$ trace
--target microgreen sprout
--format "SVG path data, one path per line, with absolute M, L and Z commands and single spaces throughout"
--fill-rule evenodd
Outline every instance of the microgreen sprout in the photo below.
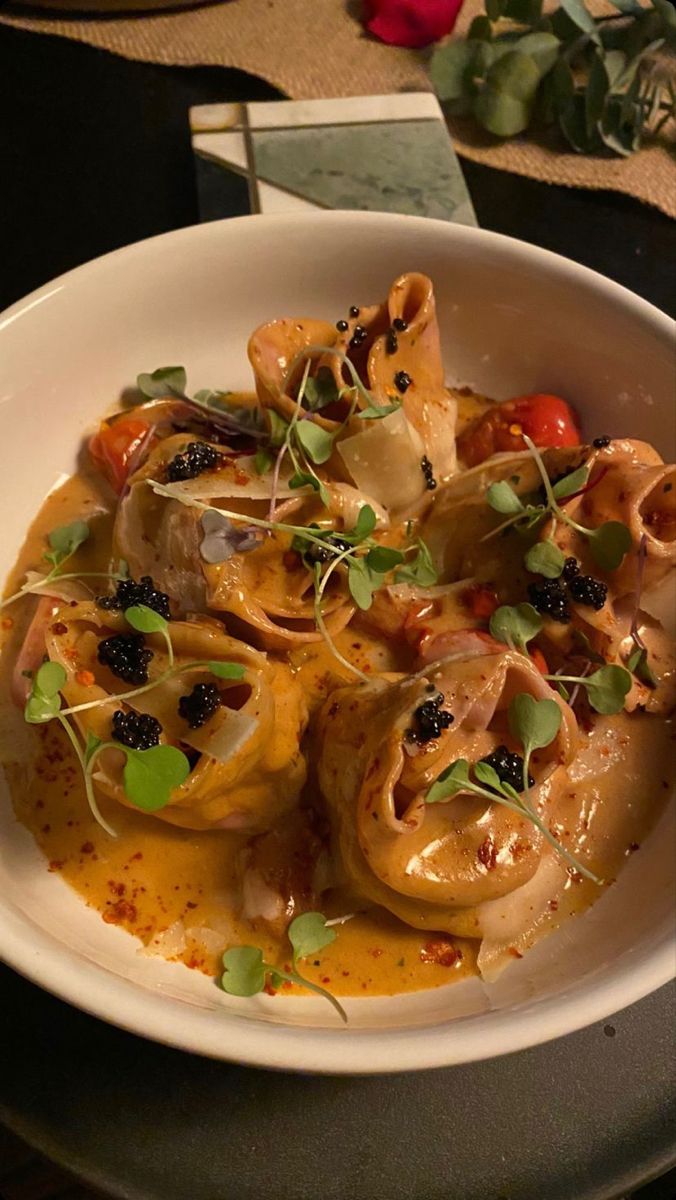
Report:
M 169 802 L 172 791 L 184 783 L 190 772 L 190 764 L 186 755 L 176 747 L 169 745 L 158 745 L 145 750 L 133 749 L 117 741 L 104 741 L 89 732 L 84 753 L 84 775 L 86 792 L 91 807 L 93 792 L 93 771 L 98 755 L 107 750 L 113 750 L 124 753 L 126 760 L 123 772 L 123 783 L 125 795 L 136 808 L 146 812 L 155 812 L 165 807 Z
M 624 706 L 625 698 L 631 687 L 631 675 L 629 670 L 616 664 L 606 664 L 589 676 L 577 676 L 560 674 L 543 676 L 547 680 L 555 682 L 556 685 L 570 683 L 585 689 L 590 706 L 597 712 L 604 715 L 614 715 L 620 712 Z
M 88 524 L 80 519 L 66 525 L 57 527 L 49 533 L 47 539 L 50 549 L 44 553 L 43 559 L 51 565 L 51 569 L 44 577 L 25 584 L 17 591 L 0 603 L 0 609 L 8 606 L 24 595 L 41 592 L 45 588 L 57 577 L 61 580 L 87 578 L 100 578 L 113 579 L 122 578 L 122 574 L 106 572 L 62 573 L 61 568 L 90 536 L 90 530 Z
M 532 455 L 543 483 L 546 500 L 544 504 L 524 504 L 508 481 L 493 483 L 486 491 L 486 500 L 493 510 L 506 516 L 506 520 L 483 537 L 482 541 L 488 540 L 506 528 L 531 528 L 548 516 L 567 525 L 587 539 L 594 561 L 605 571 L 612 571 L 618 568 L 626 554 L 632 547 L 632 538 L 629 528 L 620 521 L 608 521 L 591 530 L 571 518 L 559 502 L 571 497 L 586 485 L 589 474 L 588 466 L 581 466 L 554 484 L 550 481 L 542 456 L 530 437 L 522 433 L 523 439 Z M 564 563 L 554 552 L 554 543 L 549 542 L 552 549 L 536 551 L 535 546 L 529 550 L 525 560 L 528 569 L 545 575 L 549 578 L 557 578 Z M 544 571 L 537 565 L 538 561 L 546 567 Z
M 267 978 L 275 990 L 284 981 L 296 984 L 314 992 L 327 1000 L 338 1013 L 342 1021 L 347 1023 L 347 1016 L 344 1009 L 337 999 L 326 989 L 306 979 L 297 969 L 299 961 L 316 953 L 336 940 L 335 930 L 329 926 L 324 915 L 318 912 L 308 912 L 297 917 L 290 923 L 287 933 L 293 952 L 292 969 L 287 971 L 265 961 L 261 950 L 253 946 L 232 947 L 224 953 L 222 961 L 225 969 L 221 979 L 221 985 L 224 991 L 232 995 L 249 997 L 264 991 Z
M 537 700 L 528 693 L 520 693 L 511 700 L 508 713 L 511 734 L 523 747 L 523 792 L 519 793 L 511 784 L 502 780 L 495 769 L 486 762 L 478 762 L 472 766 L 466 759 L 458 759 L 445 768 L 427 791 L 425 798 L 427 804 L 444 803 L 460 793 L 477 795 L 492 803 L 497 802 L 530 821 L 563 858 L 581 874 L 598 884 L 603 882 L 560 843 L 537 813 L 530 801 L 529 765 L 533 752 L 551 744 L 558 734 L 561 723 L 561 710 L 556 701 L 547 699 Z
M 159 367 L 151 373 L 142 373 L 137 376 L 137 387 L 147 399 L 161 399 L 169 396 L 192 408 L 202 419 L 227 436 L 243 436 L 263 441 L 268 435 L 257 409 L 234 405 L 228 402 L 229 392 L 202 388 L 192 397 L 186 393 L 187 375 L 182 366 Z
M 647 649 L 639 631 L 640 606 L 647 554 L 647 537 L 644 532 L 640 539 L 637 556 L 637 576 L 634 609 L 630 630 L 631 638 L 635 648 L 627 660 L 627 667 L 642 683 L 651 688 L 656 687 L 658 682 L 649 664 Z
M 491 635 L 498 641 L 505 643 L 512 649 L 517 649 L 527 655 L 527 643 L 539 634 L 542 628 L 542 619 L 533 606 L 528 603 L 522 603 L 516 606 L 501 606 L 495 610 L 490 619 L 489 628 Z
M 174 666 L 174 653 L 170 635 L 168 629 L 168 623 L 166 619 L 154 610 L 143 604 L 128 607 L 124 613 L 126 621 L 137 631 L 145 634 L 160 633 L 165 641 L 170 668 Z

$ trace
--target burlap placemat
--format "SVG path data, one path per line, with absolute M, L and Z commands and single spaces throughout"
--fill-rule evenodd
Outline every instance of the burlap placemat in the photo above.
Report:
M 215 65 L 235 67 L 262 78 L 292 98 L 302 99 L 429 89 L 424 53 L 386 46 L 365 34 L 360 22 L 361 0 L 229 0 L 176 11 L 111 16 L 55 15 L 11 3 L 0 9 L 0 21 L 18 28 L 72 38 L 132 59 L 171 65 Z M 627 160 L 586 157 L 565 151 L 557 141 L 539 144 L 523 137 L 502 144 L 466 120 L 450 118 L 449 127 L 457 152 L 474 161 L 551 183 L 624 192 L 657 207 L 676 219 L 676 136 L 672 133 Z M 481 0 L 465 0 L 456 31 L 461 34 L 484 5 Z M 108 0 L 87 0 L 89 6 L 110 12 Z

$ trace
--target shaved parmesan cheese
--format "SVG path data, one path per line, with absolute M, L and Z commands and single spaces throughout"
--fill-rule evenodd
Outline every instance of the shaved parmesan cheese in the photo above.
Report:
M 193 748 L 215 759 L 221 763 L 227 763 L 236 755 L 250 739 L 258 728 L 258 720 L 242 712 L 234 710 L 220 710 L 226 714 L 221 721 L 207 721 L 200 729 L 187 729 L 180 739 Z
M 356 486 L 389 510 L 398 510 L 414 504 L 425 493 L 426 483 L 420 467 L 425 448 L 419 434 L 407 419 L 402 408 L 380 420 L 375 421 L 365 430 L 338 443 L 337 449 Z

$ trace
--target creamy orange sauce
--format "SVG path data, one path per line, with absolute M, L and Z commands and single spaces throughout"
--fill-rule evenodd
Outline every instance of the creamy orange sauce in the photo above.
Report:
M 273 939 L 263 922 L 245 921 L 237 916 L 238 857 L 247 838 L 241 834 L 219 830 L 200 832 L 179 829 L 101 797 L 102 813 L 114 824 L 119 836 L 111 839 L 94 821 L 88 808 L 77 760 L 59 723 L 28 727 L 8 695 L 11 673 L 36 601 L 26 596 L 3 613 L 0 682 L 0 727 L 2 757 L 17 818 L 30 830 L 45 857 L 46 869 L 59 873 L 104 920 L 126 929 L 150 949 L 210 974 L 218 974 L 220 955 L 230 945 L 256 943 L 271 963 L 288 963 L 288 941 Z M 588 738 L 599 765 L 586 780 L 569 788 L 569 801 L 584 812 L 591 859 L 602 863 L 606 882 L 611 882 L 627 856 L 636 851 L 661 812 L 670 785 L 669 764 L 672 758 L 669 722 L 638 714 L 597 720 Z M 357 914 L 339 928 L 336 942 L 302 965 L 308 977 L 339 995 L 387 994 L 439 986 L 476 972 L 476 941 L 408 928 L 382 909 L 362 905 L 347 893 L 335 888 L 322 903 L 329 918 Z M 35 520 L 8 585 L 8 593 L 19 586 L 27 569 L 39 567 L 46 532 L 79 516 L 91 519 L 95 534 L 67 568 L 76 572 L 106 571 L 113 499 L 93 475 L 75 476 L 50 496 Z M 335 685 L 351 681 L 322 642 L 294 649 L 288 658 L 302 684 L 311 714 Z M 367 673 L 409 669 L 407 649 L 353 625 L 336 639 L 341 653 Z M 600 894 L 597 886 L 571 875 L 563 897 L 545 916 L 546 927 L 555 929 L 565 917 L 582 911 Z M 182 923 L 184 942 L 165 940 L 175 923 Z M 308 799 L 316 798 L 317 786 L 311 775 L 307 788 Z M 93 594 L 106 589 L 91 579 Z

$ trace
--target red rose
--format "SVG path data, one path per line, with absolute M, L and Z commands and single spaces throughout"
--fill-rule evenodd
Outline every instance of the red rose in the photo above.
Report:
M 413 48 L 420 48 L 439 40 L 454 28 L 463 0 L 365 0 L 366 17 L 365 24 L 370 33 L 388 44 Z

